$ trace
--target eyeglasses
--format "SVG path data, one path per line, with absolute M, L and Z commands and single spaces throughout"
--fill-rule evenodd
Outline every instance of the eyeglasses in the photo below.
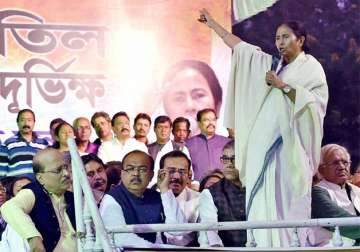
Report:
M 57 168 L 55 169 L 57 170 L 42 171 L 42 173 L 51 173 L 59 175 L 60 174 L 66 172 L 64 171 L 69 172 L 70 170 L 70 166 L 66 164 L 64 164 L 62 165 Z
M 174 167 L 168 167 L 167 170 L 171 176 L 172 175 L 176 173 L 176 172 L 179 173 L 180 176 L 184 176 L 189 172 L 185 169 L 181 169 L 183 168 L 178 169 Z
M 224 163 L 231 163 L 229 162 L 234 163 L 235 161 L 235 156 L 226 156 L 224 155 L 220 157 L 220 160 Z
M 141 174 L 146 174 L 148 172 L 148 168 L 145 166 L 130 166 L 130 165 L 126 167 L 127 168 L 122 170 L 124 171 L 130 174 L 130 173 L 134 173 L 135 171 L 140 173 Z
M 332 162 L 328 163 L 324 163 L 323 165 L 332 166 L 339 166 L 341 164 L 345 166 L 345 167 L 349 167 L 351 165 L 351 161 L 346 161 L 348 160 L 339 159 L 341 160 L 336 160 Z

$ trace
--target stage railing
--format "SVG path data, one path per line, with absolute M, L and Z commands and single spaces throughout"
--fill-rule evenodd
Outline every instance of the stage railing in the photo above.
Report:
M 115 248 L 111 246 L 105 227 L 100 216 L 98 208 L 95 202 L 94 196 L 88 181 L 82 161 L 78 152 L 74 138 L 68 138 L 67 141 L 71 156 L 72 169 L 73 187 L 74 196 L 77 238 L 77 252 L 88 251 L 103 251 L 108 252 L 115 251 Z M 95 227 L 95 234 L 93 228 L 93 227 Z
M 360 226 L 360 217 L 312 219 L 291 221 L 290 220 L 282 221 L 249 221 L 229 222 L 207 223 L 168 224 L 151 224 L 123 225 L 113 228 L 105 229 L 97 207 L 80 157 L 74 140 L 69 138 L 68 141 L 72 162 L 73 180 L 73 187 L 75 203 L 77 231 L 78 251 L 103 251 L 108 252 L 121 250 L 121 244 L 115 244 L 114 237 L 114 233 L 140 233 L 163 232 L 203 231 L 216 230 L 237 230 L 246 229 L 249 233 L 250 239 L 246 246 L 255 248 L 257 244 L 253 234 L 253 229 L 286 228 L 293 228 L 291 247 L 295 248 L 300 246 L 300 242 L 297 234 L 298 228 L 307 227 L 334 227 L 333 240 L 333 245 L 337 247 L 342 247 L 344 243 L 341 236 L 339 227 L 348 226 Z

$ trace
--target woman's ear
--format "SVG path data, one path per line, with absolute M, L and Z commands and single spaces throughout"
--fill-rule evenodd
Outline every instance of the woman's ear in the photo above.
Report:
M 305 37 L 304 36 L 300 36 L 300 38 L 298 38 L 299 44 L 301 48 L 302 48 L 305 42 Z

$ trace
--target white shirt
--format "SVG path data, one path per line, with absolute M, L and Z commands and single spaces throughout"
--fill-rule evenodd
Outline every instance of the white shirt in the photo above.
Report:
M 187 223 L 196 223 L 199 218 L 199 211 L 200 193 L 189 188 L 185 187 L 183 191 L 176 197 L 177 202 L 178 202 L 180 209 L 185 216 Z M 191 242 L 196 239 L 196 232 L 189 232 L 181 233 L 184 235 L 176 235 L 165 233 L 167 240 L 168 244 L 171 244 L 181 246 L 186 246 Z
M 315 186 L 325 189 L 329 194 L 332 201 L 339 206 L 351 214 L 356 216 L 355 207 L 360 210 L 360 189 L 352 184 L 348 184 L 351 188 L 351 197 L 353 202 L 349 199 L 344 185 L 341 187 L 338 185 L 323 179 Z M 326 229 L 321 227 L 315 227 L 309 230 L 309 241 L 310 245 L 330 247 L 333 247 L 333 233 Z M 351 246 L 354 244 L 354 240 L 346 237 L 342 236 L 343 241 L 345 246 Z
M 218 213 L 217 215 L 218 210 L 214 203 L 213 198 L 209 190 L 208 189 L 204 189 L 200 194 L 200 205 L 199 209 L 200 217 L 200 222 L 207 223 L 213 223 L 218 222 Z M 218 231 L 212 230 L 210 231 L 200 231 L 198 241 L 200 245 L 200 247 L 219 246 L 224 246 L 221 239 L 218 234 Z
M 354 204 L 348 197 L 345 187 L 345 186 L 340 187 L 339 185 L 330 182 L 324 179 L 323 179 L 315 186 L 318 186 L 322 188 L 327 190 L 331 198 L 337 205 L 353 215 L 356 215 Z M 354 202 L 357 202 L 359 205 L 357 206 L 360 210 L 360 204 L 359 199 L 360 195 L 356 194 L 356 191 L 355 192 L 353 188 L 352 193 L 356 195 L 352 195 L 352 198 L 354 198 Z
M 158 174 L 160 167 L 160 161 L 163 156 L 168 153 L 174 150 L 172 140 L 169 140 L 161 149 L 157 154 L 155 159 L 154 162 L 154 175 L 148 186 L 148 188 L 150 188 L 157 183 Z M 191 160 L 189 151 L 187 147 L 185 146 L 184 146 L 181 151 Z M 192 169 L 192 167 L 189 168 Z
M 30 247 L 27 241 L 20 236 L 8 223 L 6 227 L 2 234 L 0 244 L 0 251 L 9 251 L 24 252 L 28 252 L 30 251 Z
M 105 163 L 106 163 L 110 161 L 122 161 L 123 157 L 130 152 L 135 150 L 139 150 L 148 153 L 148 150 L 145 144 L 133 138 L 130 138 L 126 140 L 124 144 L 120 143 L 120 141 L 116 138 L 114 138 L 110 141 L 106 141 L 101 144 L 98 151 L 98 157 Z
M 105 195 L 101 203 L 100 208 L 100 214 L 104 223 L 104 224 L 107 229 L 121 226 L 126 224 L 125 218 L 121 207 L 113 197 L 109 195 Z M 171 190 L 161 194 L 161 198 L 164 210 L 166 224 L 179 224 L 186 223 L 186 219 L 183 213 L 180 209 L 174 195 Z M 157 247 L 172 247 L 174 246 L 162 244 L 161 238 L 159 232 L 157 235 L 156 243 L 152 243 L 144 239 L 133 233 L 116 233 L 114 236 L 115 244 L 116 246 L 125 247 L 141 247 L 145 248 L 150 247 L 156 248 Z

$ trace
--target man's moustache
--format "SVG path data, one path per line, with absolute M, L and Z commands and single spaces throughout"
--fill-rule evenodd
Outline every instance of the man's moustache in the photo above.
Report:
M 174 179 L 169 182 L 171 183 L 176 183 L 181 184 L 181 181 L 178 179 Z
M 211 126 L 215 128 L 215 125 L 211 124 L 206 127 L 209 128 Z
M 121 131 L 121 132 L 128 131 L 130 130 L 126 128 L 122 128 Z
M 26 128 L 30 129 L 30 126 L 26 125 L 22 127 L 24 128 L 22 129 L 26 129 Z
M 136 182 L 137 182 L 141 183 L 142 181 L 140 178 L 136 177 L 132 178 L 130 181 L 131 183 Z
M 100 180 L 95 181 L 94 186 L 96 188 L 102 186 L 104 183 L 105 185 L 105 180 L 102 179 Z

